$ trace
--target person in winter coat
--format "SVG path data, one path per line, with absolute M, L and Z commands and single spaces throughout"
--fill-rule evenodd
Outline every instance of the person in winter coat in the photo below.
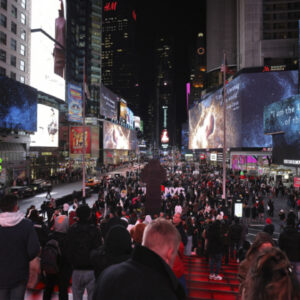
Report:
M 295 272 L 299 282 L 300 284 L 300 232 L 298 232 L 295 225 L 296 215 L 292 213 L 288 214 L 288 215 L 286 223 L 287 223 L 286 227 L 284 228 L 282 233 L 280 234 L 278 244 L 279 242 L 279 248 L 284 251 L 291 262 L 294 268 L 294 272 Z
M 267 218 L 266 221 L 266 225 L 264 227 L 263 231 L 268 233 L 272 236 L 274 232 L 275 228 L 273 224 L 272 225 L 272 220 L 269 218 Z
M 72 275 L 72 291 L 74 300 L 82 300 L 83 298 L 84 290 L 87 289 L 88 296 L 88 300 L 92 300 L 94 289 L 95 280 L 94 271 L 94 267 L 90 258 L 91 251 L 98 248 L 102 243 L 100 231 L 95 225 L 89 223 L 91 215 L 91 211 L 88 205 L 82 205 L 77 208 L 76 213 L 78 218 L 78 222 L 72 225 L 67 234 L 66 241 L 67 256 L 71 265 L 73 270 Z
M 96 249 L 92 250 L 90 255 L 92 264 L 93 263 L 96 280 L 103 271 L 108 267 L 115 264 L 118 264 L 129 259 L 132 251 L 131 237 L 127 229 L 120 225 L 115 225 L 109 230 L 104 241 L 104 244 Z M 138 224 L 142 226 L 146 224 L 144 224 Z
M 104 270 L 97 280 L 94 297 L 94 300 L 102 299 L 109 300 L 121 299 L 124 300 L 138 300 L 142 299 L 147 300 L 176 300 L 185 299 L 185 294 L 181 285 L 171 269 L 180 243 L 180 237 L 178 232 L 174 226 L 168 221 L 160 218 L 158 218 L 146 227 L 143 237 L 142 246 L 136 246 L 133 251 L 132 257 L 128 260 L 119 264 L 111 266 Z
M 24 298 L 27 283 L 29 276 L 29 262 L 35 258 L 40 253 L 40 245 L 37 234 L 31 221 L 24 218 L 24 214 L 18 210 L 17 199 L 16 195 L 5 195 L 0 201 L 0 254 L 0 300 L 20 300 Z
M 222 280 L 223 278 L 219 274 L 219 272 L 221 267 L 223 252 L 222 254 L 223 248 L 223 239 L 221 235 L 221 224 L 219 220 L 217 220 L 214 222 L 208 227 L 206 236 L 208 241 L 207 244 L 207 250 L 209 257 L 209 262 L 210 272 L 209 279 L 216 280 Z
M 230 255 L 231 259 L 237 259 L 237 253 L 240 247 L 240 245 L 242 237 L 243 228 L 239 221 L 239 218 L 236 217 L 234 220 L 234 224 L 231 225 L 229 229 L 230 247 Z

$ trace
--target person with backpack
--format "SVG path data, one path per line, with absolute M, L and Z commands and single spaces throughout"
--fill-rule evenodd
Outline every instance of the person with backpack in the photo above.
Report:
M 57 212 L 56 220 L 58 225 L 53 227 L 54 231 L 49 234 L 48 239 L 45 245 L 42 249 L 41 256 L 41 270 L 44 277 L 45 287 L 43 296 L 43 300 L 51 300 L 53 291 L 56 284 L 58 284 L 59 292 L 59 300 L 68 300 L 68 288 L 70 284 L 70 280 L 72 272 L 72 268 L 67 258 L 65 243 L 67 230 L 68 230 L 68 222 L 58 222 L 60 216 Z
M 11 194 L 3 196 L 0 200 L 0 265 L 0 300 L 15 300 L 24 299 L 27 283 L 29 276 L 29 263 L 40 253 L 40 246 L 36 232 L 31 221 L 25 218 L 23 213 L 19 211 L 16 196 Z
M 76 212 L 78 220 L 79 221 L 72 225 L 67 234 L 66 243 L 67 258 L 73 269 L 72 276 L 72 292 L 74 300 L 82 300 L 83 298 L 84 290 L 87 289 L 88 296 L 88 300 L 92 300 L 93 296 L 95 282 L 94 267 L 90 258 L 91 252 L 101 246 L 102 242 L 100 231 L 95 225 L 90 222 L 91 218 L 91 210 L 88 205 L 82 205 L 77 208 Z

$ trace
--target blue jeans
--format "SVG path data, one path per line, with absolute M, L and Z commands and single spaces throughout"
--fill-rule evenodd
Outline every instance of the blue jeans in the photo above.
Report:
M 12 288 L 0 289 L 0 300 L 24 300 L 26 288 L 26 282 L 23 281 L 23 282 L 18 283 L 17 285 Z
M 72 274 L 72 286 L 73 300 L 82 300 L 85 288 L 87 289 L 88 296 L 88 300 L 92 300 L 93 298 L 94 289 L 95 285 L 95 280 L 94 271 L 92 270 L 74 270 Z
M 192 247 L 193 243 L 193 236 L 188 236 L 187 239 L 188 240 L 184 250 L 184 255 L 189 256 L 191 256 Z
M 220 270 L 223 255 L 221 254 L 213 254 L 209 256 L 209 262 L 210 274 L 213 274 L 218 275 Z M 215 273 L 214 270 L 214 265 L 215 267 Z

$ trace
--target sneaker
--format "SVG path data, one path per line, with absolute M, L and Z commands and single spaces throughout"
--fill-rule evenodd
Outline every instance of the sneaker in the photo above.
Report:
M 214 280 L 223 280 L 223 277 L 219 275 L 215 275 L 214 278 Z
M 210 280 L 214 280 L 215 278 L 215 274 L 210 274 L 209 277 Z

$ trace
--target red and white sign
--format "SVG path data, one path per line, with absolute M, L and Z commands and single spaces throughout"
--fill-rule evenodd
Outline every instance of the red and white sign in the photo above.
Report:
M 300 185 L 300 177 L 294 177 L 294 187 L 298 187 L 299 189 Z
M 71 127 L 70 130 L 70 154 L 82 154 L 83 152 L 83 129 L 82 125 L 77 127 Z M 86 127 L 85 130 L 85 148 L 86 146 L 85 153 L 90 155 L 91 151 L 91 132 L 90 127 Z

